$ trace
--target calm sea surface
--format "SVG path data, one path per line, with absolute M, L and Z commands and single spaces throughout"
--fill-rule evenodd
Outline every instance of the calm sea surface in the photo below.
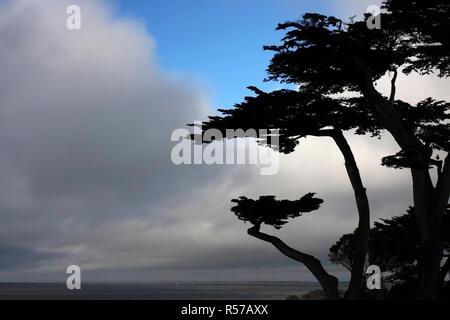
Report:
M 283 300 L 290 295 L 295 295 L 299 296 L 313 290 L 320 289 L 319 285 L 315 283 L 293 282 L 266 282 L 262 283 L 194 283 L 150 284 L 98 284 L 90 283 L 82 284 L 81 290 L 75 290 L 71 291 L 67 289 L 65 283 L 38 283 L 34 284 L 28 283 L 0 283 L 0 299 L 127 299 L 182 300 L 186 299 L 201 300 L 250 300 L 254 299 L 259 300 Z

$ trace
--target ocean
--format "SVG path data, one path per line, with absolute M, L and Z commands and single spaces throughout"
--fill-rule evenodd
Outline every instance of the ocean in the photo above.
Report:
M 0 300 L 12 300 L 16 299 L 33 300 L 43 300 L 54 299 L 63 300 L 80 299 L 93 300 L 97 299 L 108 300 L 210 300 L 284 300 L 291 295 L 300 296 L 310 291 L 320 289 L 320 285 L 316 283 L 296 282 L 259 282 L 255 283 L 176 283 L 142 284 L 122 284 L 88 283 L 82 284 L 81 290 L 68 290 L 65 283 L 0 283 Z

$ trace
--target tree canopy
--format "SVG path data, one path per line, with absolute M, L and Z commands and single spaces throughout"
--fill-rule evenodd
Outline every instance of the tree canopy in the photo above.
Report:
M 280 145 L 276 149 L 284 153 L 292 153 L 299 144 L 300 139 L 309 136 L 332 137 L 343 156 L 348 176 L 354 191 L 359 220 L 356 233 L 343 237 L 336 253 L 342 257 L 341 262 L 353 271 L 347 297 L 356 298 L 362 285 L 365 257 L 369 244 L 370 213 L 368 200 L 354 155 L 342 132 L 365 134 L 380 138 L 384 132 L 391 134 L 400 148 L 398 154 L 385 156 L 380 163 L 391 168 L 409 168 L 411 171 L 415 212 L 414 216 L 419 236 L 419 242 L 414 252 L 417 257 L 418 295 L 428 299 L 437 298 L 441 251 L 440 233 L 450 193 L 450 158 L 447 154 L 444 161 L 434 154 L 438 151 L 448 153 L 450 149 L 450 103 L 430 97 L 412 105 L 395 97 L 398 72 L 427 74 L 434 73 L 441 77 L 450 76 L 449 60 L 450 52 L 448 32 L 449 28 L 450 4 L 442 0 L 425 1 L 387 0 L 383 2 L 382 29 L 369 29 L 366 23 L 369 15 L 362 21 L 347 25 L 337 18 L 314 13 L 306 13 L 299 20 L 280 23 L 276 29 L 285 32 L 280 44 L 265 46 L 264 49 L 274 53 L 267 70 L 267 81 L 277 81 L 295 86 L 296 90 L 284 89 L 266 93 L 255 87 L 248 87 L 255 94 L 228 110 L 221 109 L 222 116 L 213 116 L 203 123 L 203 130 L 216 129 L 224 133 L 229 129 L 278 129 Z M 312 193 L 295 201 L 276 200 L 274 196 L 264 196 L 255 201 L 244 197 L 232 201 L 236 204 L 232 210 L 239 219 L 253 223 L 255 227 L 248 230 L 250 235 L 271 243 L 286 255 L 305 264 L 320 281 L 329 297 L 337 298 L 337 280 L 325 271 L 317 259 L 287 246 L 280 239 L 261 233 L 258 226 L 263 223 L 280 228 L 291 218 L 298 217 L 306 209 L 316 210 L 322 201 L 314 198 Z M 395 226 L 406 232 L 411 231 L 410 220 L 404 221 L 400 218 L 385 223 L 388 227 L 378 223 L 375 230 L 384 236 Z M 391 93 L 386 97 L 376 89 L 375 83 L 384 76 L 391 76 Z M 433 184 L 429 168 L 437 167 L 437 182 Z M 271 145 L 263 136 L 259 143 Z M 404 258 L 408 255 L 407 251 L 399 255 Z M 412 234 L 404 234 L 406 240 Z M 347 254 L 351 248 L 352 258 Z M 354 243 L 350 247 L 344 243 Z
M 416 268 L 419 257 L 420 249 L 420 234 L 416 221 L 414 208 L 410 207 L 406 214 L 375 222 L 370 231 L 369 238 L 368 263 L 378 265 L 383 272 L 383 280 L 391 285 L 402 286 L 416 279 L 417 275 Z M 352 262 L 355 256 L 355 233 L 344 234 L 330 249 L 329 258 L 333 263 L 339 264 L 350 270 L 352 266 Z M 450 270 L 450 206 L 448 206 L 444 215 L 440 233 L 442 253 L 441 280 L 441 287 L 446 286 L 445 279 Z
M 295 218 L 300 216 L 304 213 L 311 212 L 317 210 L 323 202 L 323 199 L 315 198 L 313 193 L 308 193 L 299 199 L 294 201 L 284 200 L 276 200 L 274 196 L 261 196 L 258 200 L 249 199 L 246 197 L 241 197 L 238 199 L 233 199 L 232 202 L 237 204 L 230 210 L 235 213 L 239 220 L 248 221 L 254 225 L 259 225 L 264 224 L 272 226 L 276 229 L 280 229 L 283 225 L 287 223 L 289 218 Z

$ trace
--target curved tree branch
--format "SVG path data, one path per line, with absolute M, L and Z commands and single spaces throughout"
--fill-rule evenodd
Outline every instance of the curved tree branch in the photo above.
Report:
M 351 59 L 355 67 L 360 73 L 359 85 L 361 92 L 374 112 L 375 116 L 383 127 L 390 132 L 390 133 L 405 153 L 413 160 L 424 164 L 424 168 L 411 168 L 413 184 L 413 195 L 416 217 L 420 233 L 420 254 L 418 263 L 419 277 L 419 291 L 424 298 L 429 299 L 435 299 L 438 293 L 438 289 L 440 262 L 440 256 L 439 239 L 434 231 L 439 230 L 442 212 L 438 212 L 435 200 L 437 194 L 439 204 L 442 199 L 439 195 L 444 194 L 436 191 L 432 183 L 430 173 L 427 167 L 431 155 L 428 148 L 405 126 L 399 109 L 390 101 L 381 95 L 374 87 L 370 71 L 368 68 L 361 60 L 354 56 Z M 447 189 L 448 182 L 443 182 L 443 189 Z M 445 178 L 444 171 L 441 175 Z M 448 201 L 448 197 L 444 201 Z
M 438 231 L 441 223 L 442 216 L 448 204 L 450 193 L 450 153 L 445 157 L 444 165 L 441 172 L 438 176 L 438 180 L 435 189 L 433 203 L 433 209 L 434 213 L 431 220 L 431 224 L 433 228 L 432 232 Z
M 351 299 L 356 299 L 360 294 L 364 278 L 364 270 L 368 246 L 368 242 L 370 227 L 370 211 L 368 198 L 366 193 L 366 189 L 363 185 L 358 167 L 352 151 L 346 139 L 341 131 L 336 131 L 332 136 L 344 157 L 346 170 L 354 191 L 359 218 L 358 226 L 356 232 L 356 256 L 352 262 L 352 267 L 351 278 L 348 290 L 345 297 Z
M 248 229 L 248 234 L 263 241 L 271 243 L 274 246 L 282 253 L 286 256 L 292 259 L 302 263 L 309 269 L 321 284 L 328 299 L 335 300 L 339 299 L 338 288 L 338 282 L 337 278 L 327 273 L 318 259 L 313 256 L 304 253 L 296 250 L 288 246 L 279 238 L 260 232 L 260 225 L 256 225 Z
M 396 82 L 398 73 L 396 68 L 395 70 L 394 68 L 394 73 L 393 77 L 391 81 L 391 92 L 389 100 L 391 102 L 393 102 L 395 98 L 396 90 Z
M 360 294 L 364 278 L 364 270 L 368 246 L 368 240 L 370 228 L 370 210 L 368 198 L 366 193 L 366 189 L 363 185 L 359 170 L 351 148 L 342 132 L 336 129 L 327 129 L 312 133 L 309 135 L 320 137 L 327 136 L 333 138 L 336 144 L 344 157 L 346 170 L 352 186 L 355 196 L 359 219 L 358 226 L 356 232 L 357 241 L 355 241 L 356 247 L 356 256 L 351 263 L 351 278 L 349 287 L 346 293 L 346 298 L 351 299 L 356 299 Z

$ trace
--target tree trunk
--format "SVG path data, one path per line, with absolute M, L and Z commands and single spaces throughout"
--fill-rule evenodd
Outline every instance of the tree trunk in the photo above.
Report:
M 449 158 L 447 154 L 445 166 L 439 177 L 438 182 L 434 189 L 428 168 L 431 152 L 404 124 L 399 110 L 388 100 L 381 95 L 374 87 L 370 72 L 363 62 L 354 56 L 351 61 L 360 72 L 359 84 L 362 93 L 368 102 L 380 124 L 391 133 L 396 141 L 409 158 L 423 164 L 422 168 L 411 168 L 412 176 L 414 205 L 420 236 L 420 254 L 418 263 L 420 299 L 437 299 L 439 292 L 439 272 L 442 252 L 440 248 L 439 236 L 441 228 L 441 219 L 448 201 L 450 193 L 450 169 Z
M 360 295 L 364 279 L 365 263 L 368 247 L 368 238 L 370 230 L 370 209 L 365 187 L 364 188 L 357 164 L 352 151 L 342 131 L 331 129 L 324 129 L 310 135 L 322 137 L 332 137 L 342 154 L 345 160 L 346 171 L 354 191 L 356 203 L 358 211 L 359 220 L 356 232 L 357 241 L 355 241 L 356 251 L 356 257 L 353 259 L 351 267 L 351 278 L 349 286 L 345 296 L 346 299 L 357 299 Z
M 440 244 L 440 239 L 439 235 L 432 235 L 423 243 L 423 247 L 421 249 L 421 259 L 422 264 L 420 269 L 419 278 L 420 283 L 419 291 L 417 295 L 418 299 L 435 300 L 439 298 L 440 284 L 440 265 L 442 257 L 442 250 Z
M 421 265 L 419 277 L 420 283 L 423 289 L 422 295 L 418 297 L 425 299 L 438 299 L 441 285 L 441 270 L 440 266 L 442 258 L 441 236 L 442 224 L 442 217 L 447 207 L 450 193 L 450 155 L 447 154 L 442 172 L 438 172 L 438 180 L 436 186 L 432 191 L 428 219 L 428 230 L 427 237 L 421 241 Z
M 270 243 L 275 246 L 278 250 L 286 256 L 292 259 L 303 263 L 312 273 L 320 283 L 328 300 L 339 300 L 338 283 L 337 278 L 327 273 L 318 259 L 313 256 L 304 253 L 296 250 L 288 246 L 279 238 L 260 232 L 260 225 L 256 225 L 249 229 L 248 230 L 248 234 L 256 238 Z
M 346 295 L 346 299 L 357 299 L 360 295 L 364 279 L 365 264 L 368 247 L 368 242 L 370 227 L 370 213 L 369 204 L 365 188 L 362 182 L 358 167 L 351 149 L 341 131 L 338 131 L 332 136 L 344 157 L 346 170 L 354 191 L 359 217 L 359 221 L 356 233 L 356 239 L 355 243 L 356 247 L 356 257 L 354 257 L 351 268 L 351 280 Z

